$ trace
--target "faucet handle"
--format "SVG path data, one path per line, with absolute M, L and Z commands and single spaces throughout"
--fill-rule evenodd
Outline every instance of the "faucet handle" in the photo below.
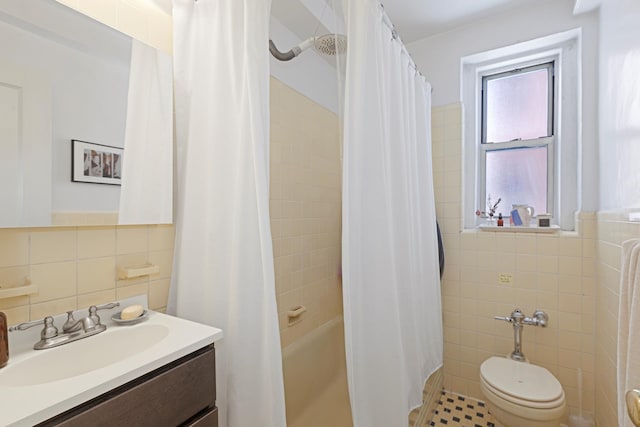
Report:
M 521 310 L 519 308 L 515 308 L 510 315 L 505 317 L 501 316 L 494 316 L 495 321 L 496 320 L 501 320 L 506 321 L 510 323 L 513 323 L 520 324 L 521 322 L 525 317 Z
M 42 324 L 44 321 L 44 319 L 40 319 L 40 320 L 24 322 L 17 325 L 16 325 L 9 327 L 8 331 L 23 331 L 35 326 Z
M 58 331 L 54 324 L 54 320 L 52 316 L 47 316 L 43 319 L 34 321 L 24 322 L 9 328 L 9 331 L 23 331 L 32 327 L 44 324 L 44 327 L 41 332 L 41 337 L 43 340 L 53 338 L 58 335 Z
M 94 306 L 97 310 L 110 309 L 120 306 L 120 303 L 118 302 L 111 302 L 113 303 L 108 303 L 98 306 Z
M 100 325 L 100 318 L 97 313 L 98 310 L 111 309 L 120 306 L 120 303 L 116 302 L 112 302 L 114 303 L 109 303 L 98 306 L 93 305 L 89 307 L 89 317 L 96 325 Z

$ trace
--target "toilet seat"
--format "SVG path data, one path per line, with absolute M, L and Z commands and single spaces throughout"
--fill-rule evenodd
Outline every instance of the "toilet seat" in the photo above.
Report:
M 562 387 L 558 381 L 549 371 L 542 367 L 495 356 L 486 360 L 480 367 L 481 379 L 485 388 L 499 398 L 516 405 L 533 409 L 553 409 L 564 405 L 565 396 Z

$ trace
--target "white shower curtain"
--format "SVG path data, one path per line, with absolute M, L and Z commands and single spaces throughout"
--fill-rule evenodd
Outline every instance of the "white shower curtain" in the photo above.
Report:
M 171 56 L 134 39 L 132 43 L 124 150 L 121 176 L 123 177 L 120 198 L 118 224 L 172 223 L 173 184 L 172 174 L 167 172 L 173 170 L 173 105 Z M 118 164 L 114 162 L 113 167 L 115 172 Z
M 348 45 L 345 92 L 345 125 L 343 188 L 343 290 L 349 391 L 355 427 L 384 427 L 407 425 L 408 411 L 421 404 L 423 385 L 428 376 L 442 365 L 443 344 L 435 212 L 432 176 L 430 126 L 430 87 L 416 71 L 400 40 L 394 39 L 388 20 L 378 2 L 374 0 L 349 0 L 347 7 Z
M 268 31 L 270 0 L 174 0 L 174 57 L 177 137 L 178 151 L 176 231 L 174 267 L 168 311 L 183 317 L 219 327 L 224 331 L 224 339 L 216 344 L 217 402 L 220 412 L 220 425 L 226 427 L 285 426 L 284 394 L 269 215 L 268 175 L 269 107 Z

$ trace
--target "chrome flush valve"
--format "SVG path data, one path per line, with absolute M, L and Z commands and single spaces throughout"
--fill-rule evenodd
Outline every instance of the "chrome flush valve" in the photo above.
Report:
M 525 355 L 521 352 L 522 332 L 523 325 L 528 325 L 546 327 L 548 320 L 548 316 L 543 310 L 535 310 L 532 317 L 526 317 L 520 309 L 516 308 L 509 317 L 495 316 L 494 319 L 506 321 L 513 324 L 514 332 L 514 351 L 509 355 L 513 360 L 520 361 L 525 361 L 526 359 Z
M 524 318 L 522 322 L 529 325 L 545 327 L 547 326 L 548 319 L 548 316 L 544 311 L 540 310 L 535 310 L 531 318 Z
M 519 308 L 516 308 L 508 317 L 496 316 L 494 316 L 494 319 L 499 320 L 508 321 L 506 322 L 517 324 L 522 324 L 522 319 L 526 318 L 522 312 Z

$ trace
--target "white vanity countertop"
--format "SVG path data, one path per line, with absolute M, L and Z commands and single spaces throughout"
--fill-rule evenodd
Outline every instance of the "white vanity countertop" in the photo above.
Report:
M 31 426 L 48 419 L 167 364 L 221 339 L 223 334 L 219 329 L 152 311 L 148 311 L 146 320 L 137 324 L 125 326 L 116 325 L 111 319 L 112 314 L 131 304 L 128 300 L 117 309 L 98 311 L 103 324 L 107 325 L 107 330 L 99 334 L 54 348 L 36 351 L 31 348 L 38 339 L 42 327 L 36 326 L 27 331 L 18 331 L 9 333 L 10 351 L 9 364 L 0 370 L 0 426 Z M 73 370 L 84 363 L 83 356 L 88 346 L 100 344 L 96 340 L 118 343 L 119 336 L 135 337 L 136 330 L 148 336 L 148 332 L 161 332 L 161 338 L 127 355 L 127 344 L 109 346 L 111 354 L 104 360 L 111 360 L 108 364 L 74 376 L 56 378 L 51 372 Z M 28 359 L 44 356 L 44 352 L 50 352 L 43 360 L 54 361 L 47 366 L 37 365 L 37 369 L 29 368 L 24 370 L 25 376 L 38 375 L 55 378 L 47 382 L 35 381 L 31 384 L 13 384 L 14 381 L 22 381 L 22 372 L 18 371 L 21 364 L 34 366 Z M 75 311 L 76 320 L 85 315 L 84 310 Z M 60 330 L 63 322 L 57 316 L 55 323 Z

